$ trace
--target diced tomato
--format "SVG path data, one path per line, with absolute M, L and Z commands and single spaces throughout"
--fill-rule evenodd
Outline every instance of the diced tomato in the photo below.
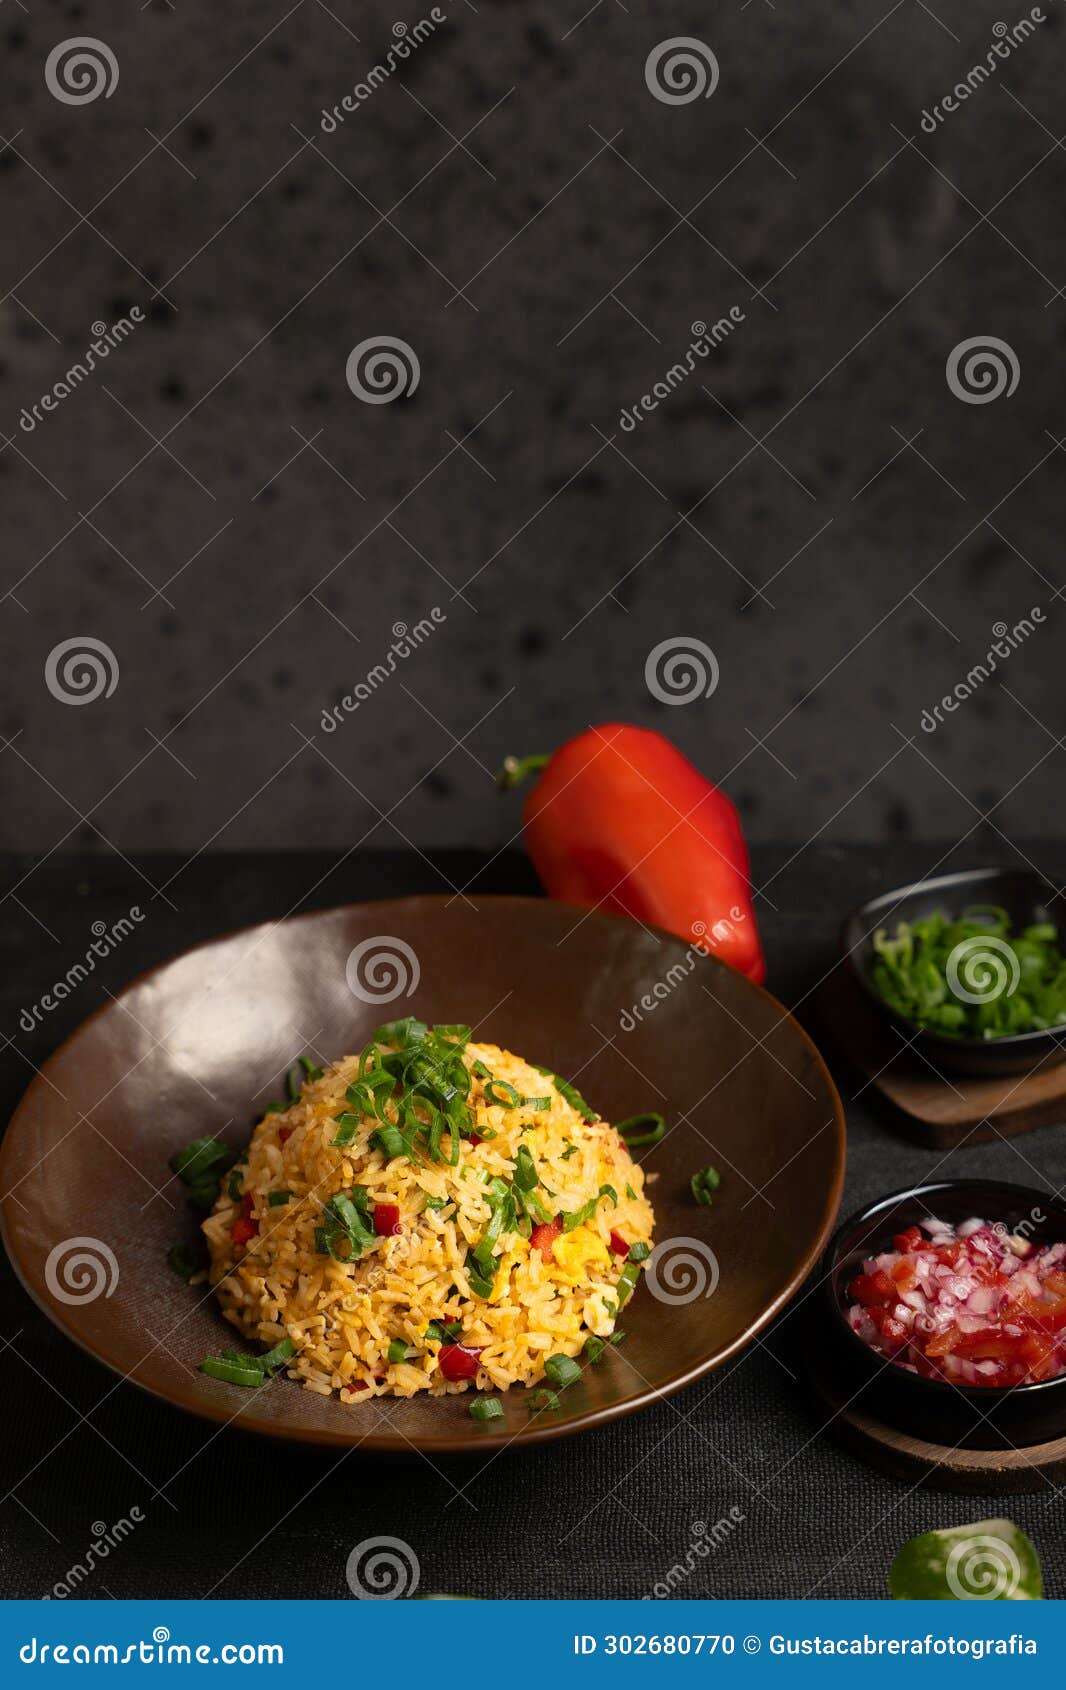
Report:
M 895 1302 L 897 1296 L 895 1283 L 883 1269 L 877 1269 L 872 1273 L 864 1273 L 857 1276 L 850 1286 L 850 1295 L 865 1307 L 872 1307 Z
M 476 1133 L 471 1133 L 468 1138 L 468 1142 L 471 1147 L 476 1147 L 485 1141 Z
M 909 1338 L 908 1330 L 902 1321 L 893 1315 L 885 1315 L 882 1319 L 880 1328 L 882 1337 L 890 1347 L 897 1349 L 905 1345 Z
M 278 1131 L 278 1139 L 280 1144 L 284 1144 L 292 1134 L 293 1130 L 291 1127 L 281 1127 Z
M 529 1242 L 532 1249 L 538 1249 L 546 1260 L 552 1259 L 554 1241 L 563 1231 L 562 1223 L 556 1220 L 551 1222 L 539 1224 L 532 1229 Z
M 392 1204 L 379 1204 L 374 1207 L 373 1216 L 375 1230 L 378 1235 L 387 1236 L 395 1236 L 402 1232 L 399 1207 Z
M 630 1244 L 616 1231 L 612 1229 L 609 1239 L 609 1247 L 612 1252 L 619 1255 L 628 1255 Z
M 242 1198 L 242 1214 L 246 1219 L 252 1215 L 254 1207 L 254 1193 L 249 1192 L 244 1194 Z
M 234 1245 L 241 1246 L 246 1245 L 251 1238 L 257 1235 L 259 1229 L 257 1221 L 244 1218 L 240 1218 L 233 1225 L 230 1230 L 231 1239 Z
M 443 1344 L 438 1353 L 438 1362 L 442 1373 L 447 1380 L 452 1381 L 475 1378 L 479 1369 L 481 1350 L 455 1344 Z
M 904 1257 L 891 1268 L 891 1276 L 898 1289 L 903 1292 L 913 1289 L 917 1280 L 916 1271 L 911 1261 Z
M 938 1259 L 944 1265 L 954 1266 L 958 1264 L 961 1258 L 965 1253 L 965 1245 L 960 1241 L 955 1241 L 945 1245 L 938 1245 L 935 1252 Z
M 925 1242 L 922 1232 L 917 1226 L 912 1226 L 894 1237 L 894 1248 L 902 1254 L 919 1250 Z

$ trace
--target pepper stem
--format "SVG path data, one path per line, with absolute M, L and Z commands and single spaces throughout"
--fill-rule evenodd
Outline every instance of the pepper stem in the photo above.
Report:
M 497 786 L 501 792 L 514 790 L 529 776 L 539 772 L 550 762 L 551 754 L 535 754 L 520 758 L 511 755 L 507 757 L 497 775 Z

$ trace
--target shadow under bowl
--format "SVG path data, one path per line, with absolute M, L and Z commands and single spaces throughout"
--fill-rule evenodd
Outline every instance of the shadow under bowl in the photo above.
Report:
M 839 933 L 840 946 L 856 980 L 889 1023 L 895 1027 L 919 1057 L 925 1057 L 934 1069 L 977 1075 L 999 1075 L 1031 1072 L 1066 1060 L 1066 1027 L 1010 1034 L 994 1039 L 954 1037 L 924 1027 L 891 1009 L 878 991 L 871 975 L 876 956 L 872 937 L 879 927 L 894 928 L 897 922 L 919 920 L 940 912 L 954 918 L 973 905 L 994 905 L 1007 911 L 1012 930 L 1047 920 L 1058 926 L 1055 888 L 1035 872 L 1011 869 L 978 869 L 936 877 L 885 893 L 858 906 L 846 918 Z
M 820 1286 L 823 1314 L 827 1317 L 833 1357 L 857 1408 L 894 1427 L 939 1446 L 985 1449 L 1025 1447 L 1066 1435 L 1066 1377 L 1011 1387 L 965 1387 L 924 1377 L 881 1356 L 853 1331 L 847 1321 L 847 1288 L 866 1259 L 892 1247 L 894 1235 L 933 1217 L 955 1225 L 976 1216 L 1027 1236 L 1036 1248 L 1066 1240 L 1066 1204 L 1037 1188 L 975 1179 L 935 1183 L 893 1193 L 856 1212 L 840 1226 L 829 1245 Z

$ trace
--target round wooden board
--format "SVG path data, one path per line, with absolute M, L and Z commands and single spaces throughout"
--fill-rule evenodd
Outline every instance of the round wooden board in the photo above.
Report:
M 951 1492 L 1005 1495 L 1055 1490 L 1066 1482 L 1066 1437 L 1021 1449 L 955 1449 L 925 1441 L 883 1423 L 849 1402 L 851 1391 L 824 1369 L 825 1355 L 819 1356 L 819 1373 L 809 1370 L 808 1381 L 820 1407 L 833 1414 L 823 1430 L 860 1459 L 900 1479 Z

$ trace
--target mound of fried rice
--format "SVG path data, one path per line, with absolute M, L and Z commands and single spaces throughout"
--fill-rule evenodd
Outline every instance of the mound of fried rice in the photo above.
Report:
M 304 1086 L 295 1105 L 266 1115 L 257 1126 L 235 1178 L 224 1179 L 219 1200 L 203 1227 L 211 1254 L 210 1279 L 227 1318 L 249 1339 L 272 1347 L 288 1337 L 296 1348 L 286 1372 L 310 1391 L 351 1403 L 376 1395 L 413 1396 L 537 1383 L 551 1354 L 579 1355 L 590 1333 L 607 1339 L 618 1320 L 617 1284 L 624 1259 L 617 1245 L 651 1242 L 654 1220 L 643 1173 L 616 1132 L 599 1118 L 588 1123 L 543 1072 L 495 1045 L 468 1043 L 462 1056 L 473 1077 L 469 1097 L 480 1142 L 463 1139 L 457 1166 L 401 1156 L 389 1160 L 368 1142 L 377 1122 L 367 1115 L 349 1146 L 332 1147 L 347 1089 L 357 1077 L 359 1057 L 346 1057 Z M 489 1297 L 475 1295 L 465 1267 L 467 1252 L 481 1241 L 491 1215 L 484 1188 L 494 1176 L 510 1181 L 520 1146 L 527 1145 L 539 1173 L 541 1197 L 553 1214 L 573 1213 L 594 1202 L 592 1218 L 555 1237 L 547 1253 L 517 1231 L 503 1233 L 496 1245 L 496 1276 Z M 365 1186 L 372 1204 L 398 1207 L 400 1231 L 376 1240 L 358 1260 L 340 1260 L 315 1248 L 323 1209 L 335 1193 Z M 431 1322 L 460 1324 L 454 1342 L 481 1352 L 477 1379 L 447 1380 L 437 1364 L 441 1343 L 426 1334 Z M 476 1063 L 533 1103 L 550 1096 L 548 1109 L 486 1103 Z M 387 1351 L 393 1339 L 407 1342 L 408 1359 L 390 1364 Z M 291 1193 L 287 1201 L 270 1203 L 270 1193 Z M 618 1202 L 597 1195 L 608 1184 Z M 427 1209 L 427 1197 L 445 1206 Z

